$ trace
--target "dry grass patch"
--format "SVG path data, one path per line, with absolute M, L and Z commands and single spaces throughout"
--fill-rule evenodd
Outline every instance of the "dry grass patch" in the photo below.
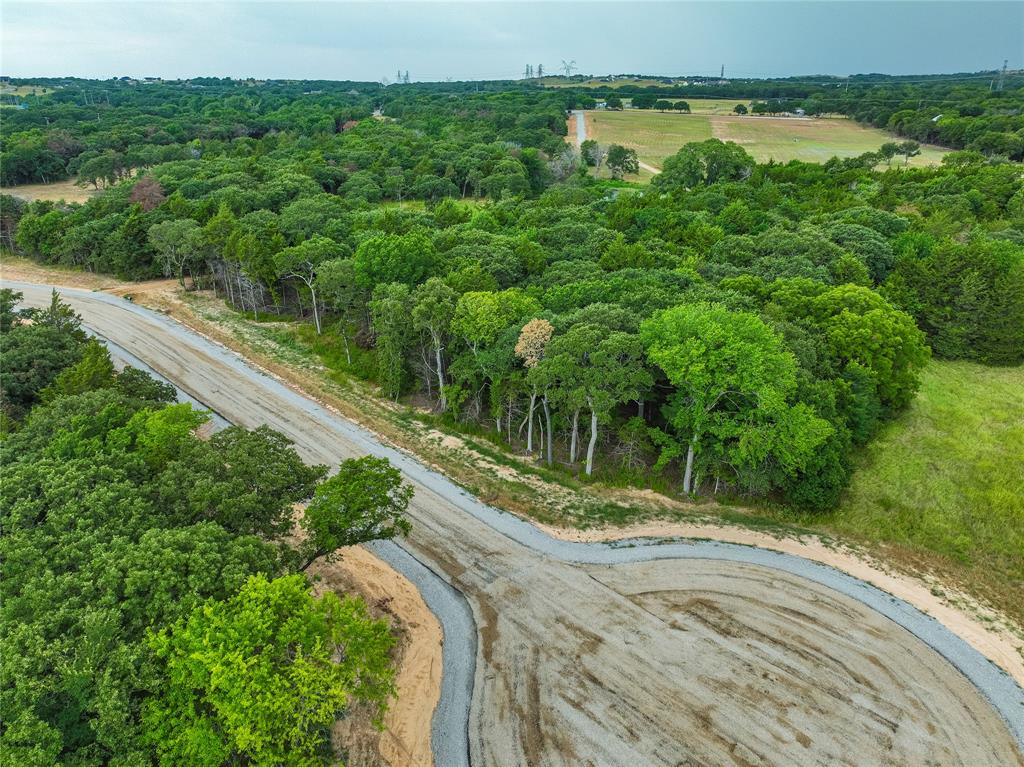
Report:
M 0 188 L 0 193 L 7 194 L 29 201 L 40 200 L 84 203 L 97 194 L 99 190 L 76 185 L 74 178 L 45 184 L 22 184 L 10 187 Z

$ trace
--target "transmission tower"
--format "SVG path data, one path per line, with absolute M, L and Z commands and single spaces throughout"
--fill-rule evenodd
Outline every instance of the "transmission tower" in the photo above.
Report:
M 406 85 L 410 83 L 410 75 L 408 70 L 406 70 L 404 74 L 403 81 Z
M 575 60 L 567 61 L 563 59 L 562 62 L 562 67 L 564 71 L 567 78 L 571 77 L 573 70 L 577 69 L 575 64 Z
M 999 76 L 996 91 L 1003 91 L 1004 87 L 1007 69 L 1008 61 L 1007 59 L 1004 59 L 1004 63 L 1000 72 Z
M 544 68 L 543 64 L 538 64 L 537 67 L 537 77 L 540 78 L 544 76 Z
M 720 74 L 720 79 L 724 79 L 724 63 L 721 67 Z

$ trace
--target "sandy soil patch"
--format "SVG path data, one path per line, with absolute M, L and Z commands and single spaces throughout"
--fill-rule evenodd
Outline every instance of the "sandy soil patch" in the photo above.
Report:
M 127 283 L 110 276 L 83 271 L 40 265 L 27 259 L 5 254 L 0 264 L 0 279 L 6 280 L 30 282 L 41 284 L 54 284 L 70 287 L 94 290 L 108 290 L 131 286 L 131 283 Z
M 88 187 L 78 186 L 73 178 L 61 181 L 44 184 L 22 184 L 0 189 L 0 193 L 7 194 L 29 201 L 42 200 L 84 203 L 101 191 Z
M 357 593 L 365 599 L 374 615 L 388 619 L 399 638 L 398 651 L 397 696 L 385 716 L 383 732 L 374 730 L 367 711 L 353 712 L 353 716 L 338 722 L 331 735 L 345 743 L 349 753 L 348 767 L 370 767 L 382 760 L 392 767 L 428 767 L 433 764 L 430 742 L 432 716 L 440 695 L 442 668 L 442 633 L 440 625 L 412 584 L 388 565 L 363 548 L 354 547 L 342 551 L 342 560 L 332 563 L 317 563 L 310 568 L 310 575 L 320 579 L 313 589 L 318 593 L 328 589 L 343 593 Z

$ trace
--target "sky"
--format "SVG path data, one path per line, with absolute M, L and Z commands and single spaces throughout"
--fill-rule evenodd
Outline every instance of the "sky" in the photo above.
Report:
M 1011 69 L 1024 67 L 1024 2 L 954 2 L 861 0 L 857 2 L 624 2 L 620 1 L 556 2 L 214 2 L 4 2 L 0 6 L 0 74 L 16 77 L 71 76 L 107 78 L 114 76 L 181 78 L 200 76 L 373 80 L 394 79 L 396 70 L 409 71 L 412 80 L 519 78 L 528 64 L 559 72 L 563 60 L 575 61 L 576 73 L 596 74 L 640 73 L 666 75 L 717 74 L 724 65 L 727 77 L 870 73 L 907 74 L 967 72 L 996 69 L 1008 58 Z

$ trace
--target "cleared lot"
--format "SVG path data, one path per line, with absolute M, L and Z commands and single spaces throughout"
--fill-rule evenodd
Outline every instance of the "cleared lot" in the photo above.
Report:
M 390 453 L 416 487 L 409 549 L 463 591 L 473 608 L 480 636 L 469 736 L 473 764 L 798 764 L 903 764 L 1024 765 L 1015 740 L 995 710 L 966 678 L 920 639 L 858 601 L 805 578 L 756 564 L 702 558 L 608 565 L 577 565 L 535 544 L 504 517 L 492 515 L 450 482 L 374 442 L 371 437 L 192 335 L 108 297 L 73 292 L 67 296 L 94 330 L 109 336 L 232 421 L 251 427 L 265 422 L 291 436 L 306 459 L 329 463 L 369 451 Z M 599 549 L 619 563 L 635 553 L 630 549 Z M 28 296 L 35 304 L 48 300 L 48 289 L 36 287 Z
M 677 114 L 643 110 L 586 111 L 588 137 L 603 143 L 616 143 L 636 149 L 640 160 L 660 168 L 661 163 L 685 144 L 713 137 L 741 144 L 758 162 L 799 160 L 811 162 L 823 162 L 834 156 L 851 157 L 877 150 L 883 143 L 900 140 L 886 132 L 862 126 L 846 118 L 801 119 L 707 114 Z M 946 151 L 933 147 L 923 147 L 920 156 L 910 159 L 911 166 L 938 164 Z M 902 163 L 902 157 L 892 164 Z

